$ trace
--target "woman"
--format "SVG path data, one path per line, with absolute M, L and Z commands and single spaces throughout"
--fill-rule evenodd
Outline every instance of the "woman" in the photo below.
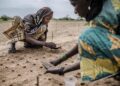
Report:
M 44 7 L 42 8 L 39 10 L 38 10 L 36 14 L 30 14 L 24 17 L 24 18 L 22 21 L 20 17 L 15 17 L 15 21 L 14 19 L 12 28 L 17 30 L 13 33 L 10 34 L 16 34 L 12 37 L 11 48 L 9 50 L 10 53 L 14 53 L 16 52 L 15 43 L 16 45 L 16 40 L 19 41 L 17 40 L 21 40 L 25 42 L 25 47 L 28 48 L 42 47 L 43 46 L 48 47 L 54 49 L 56 49 L 56 44 L 51 42 L 46 42 L 48 29 L 46 28 L 48 28 L 48 24 L 50 20 L 51 20 L 53 15 L 53 11 L 48 7 Z M 22 30 L 23 32 L 24 33 L 19 32 Z M 6 32 L 5 30 L 4 35 Z M 20 29 L 21 27 L 22 29 Z
M 78 40 L 78 44 L 69 52 L 62 56 L 63 57 L 56 60 L 51 62 L 51 63 L 56 65 L 57 64 L 63 61 L 64 61 L 64 59 L 68 58 L 78 53 L 80 57 L 80 65 L 81 79 L 86 82 L 98 80 L 109 76 L 113 76 L 117 74 L 119 74 L 120 70 L 120 33 L 115 31 L 119 31 L 120 19 L 120 10 L 118 6 L 120 6 L 120 1 L 118 0 L 70 0 L 71 4 L 75 7 L 75 13 L 76 13 L 80 16 L 85 18 L 87 22 L 91 21 L 92 22 L 92 26 L 89 26 L 85 32 L 81 34 Z M 49 68 L 48 69 L 48 73 L 50 69 L 51 74 L 53 71 L 51 72 L 51 68 Z M 79 65 L 74 66 L 75 67 Z

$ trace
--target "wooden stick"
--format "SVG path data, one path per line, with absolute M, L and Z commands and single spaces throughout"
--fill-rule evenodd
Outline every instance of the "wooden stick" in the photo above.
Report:
M 39 74 L 37 77 L 37 82 L 36 86 L 39 86 Z
M 53 32 L 52 30 L 52 43 L 53 41 L 53 36 L 54 38 Z

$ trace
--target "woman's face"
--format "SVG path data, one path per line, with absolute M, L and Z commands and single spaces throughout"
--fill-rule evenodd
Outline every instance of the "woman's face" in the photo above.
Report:
M 45 24 L 48 24 L 52 18 L 53 17 L 53 13 L 44 17 L 42 22 Z
M 104 0 L 70 0 L 71 4 L 73 5 L 75 9 L 75 13 L 82 17 L 83 17 L 87 20 L 85 21 L 89 21 L 95 18 L 101 11 L 103 6 Z
M 88 8 L 90 4 L 90 1 L 92 0 L 75 0 L 77 1 L 73 0 L 70 0 L 72 5 L 74 6 L 75 13 L 82 17 L 86 18 L 89 10 L 88 9 Z

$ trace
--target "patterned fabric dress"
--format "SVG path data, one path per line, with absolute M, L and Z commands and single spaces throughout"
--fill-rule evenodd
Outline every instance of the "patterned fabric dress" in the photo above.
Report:
M 48 15 L 54 12 L 49 8 L 48 7 L 44 7 L 42 8 L 39 10 L 38 10 L 36 14 L 29 14 L 23 18 L 23 19 L 18 16 L 15 16 L 13 22 L 12 26 L 10 28 L 3 32 L 4 35 L 9 39 L 14 42 L 15 41 L 25 41 L 25 33 L 30 34 L 28 35 L 37 40 L 47 41 L 46 40 L 46 36 L 48 29 L 47 30 L 48 25 L 42 24 L 43 18 Z
M 39 39 L 44 40 L 45 40 L 45 32 L 47 32 L 47 26 L 43 24 L 42 24 L 38 27 L 32 28 L 31 26 L 30 29 L 32 29 L 28 32 L 27 32 L 26 27 L 26 23 L 29 23 L 27 22 L 23 22 L 23 21 L 19 16 L 15 16 L 13 21 L 12 22 L 12 26 L 8 29 L 5 31 L 4 30 L 4 35 L 13 42 L 16 41 L 24 41 L 25 39 L 25 31 L 26 33 L 30 34 L 31 37 L 37 40 Z M 34 26 L 37 26 L 34 24 L 33 22 Z M 32 20 L 34 20 L 33 18 Z M 31 23 L 30 25 L 32 25 Z
M 116 6 L 120 6 L 120 0 L 106 0 L 103 7 L 102 12 L 93 20 L 94 24 L 94 26 L 89 27 L 79 38 L 78 44 L 79 46 L 80 64 L 81 68 L 80 70 L 81 72 L 81 77 L 83 82 L 86 82 L 98 80 L 104 78 L 118 73 L 119 71 L 120 73 L 120 35 L 118 35 L 114 34 L 114 29 L 116 29 L 119 24 L 120 24 L 119 19 L 120 14 L 119 7 Z

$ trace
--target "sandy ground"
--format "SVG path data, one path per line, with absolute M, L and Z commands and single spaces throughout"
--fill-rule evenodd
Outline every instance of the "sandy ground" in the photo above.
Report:
M 39 49 L 26 49 L 23 47 L 23 43 L 21 43 L 21 42 L 17 44 L 17 50 L 18 50 L 16 54 L 8 54 L 7 51 L 8 47 L 7 42 L 8 41 L 5 36 L 3 36 L 2 32 L 6 29 L 11 26 L 11 23 L 9 22 L 4 23 L 0 23 L 0 86 L 38 86 L 36 85 L 37 81 L 37 76 L 39 76 L 39 86 L 65 86 L 64 84 L 64 80 L 65 76 L 75 76 L 78 80 L 78 86 L 82 86 L 79 84 L 80 80 L 80 72 L 79 70 L 68 73 L 67 73 L 63 76 L 56 75 L 50 74 L 43 74 L 45 73 L 45 69 L 43 67 L 41 63 L 41 61 L 49 61 L 53 59 L 58 58 L 61 54 L 65 52 L 74 46 L 77 42 L 78 34 L 82 33 L 84 30 L 85 24 L 84 22 L 66 21 L 53 21 L 49 24 L 49 28 L 48 41 L 56 42 L 58 44 L 62 46 L 62 49 L 58 50 L 52 50 L 47 48 Z M 102 80 L 90 83 L 88 86 L 120 86 L 120 82 L 119 81 L 115 81 L 113 78 L 109 78 L 109 79 Z M 59 65 L 60 66 L 65 66 L 70 65 L 77 61 L 78 59 L 77 60 L 78 55 L 75 56 Z

